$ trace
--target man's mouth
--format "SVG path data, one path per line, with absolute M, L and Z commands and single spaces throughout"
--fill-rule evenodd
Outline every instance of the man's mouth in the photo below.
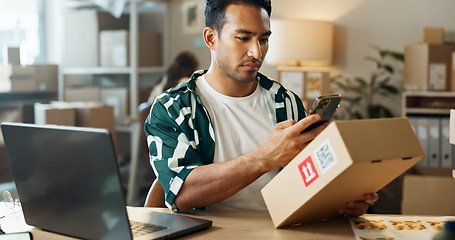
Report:
M 256 62 L 248 62 L 241 65 L 246 71 L 257 71 L 260 67 L 261 65 L 259 61 L 254 61 Z

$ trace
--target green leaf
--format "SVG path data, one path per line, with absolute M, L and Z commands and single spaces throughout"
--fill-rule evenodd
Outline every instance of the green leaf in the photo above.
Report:
M 386 85 L 391 79 L 392 78 L 388 77 L 386 78 L 382 81 L 377 84 L 381 86 L 383 85 Z
M 363 78 L 357 77 L 355 79 L 358 84 L 363 86 L 367 85 L 367 83 Z
M 381 105 L 371 105 L 368 109 L 369 117 L 372 118 L 388 118 L 393 117 L 393 115 L 389 109 Z
M 399 91 L 398 88 L 395 87 L 391 85 L 382 85 L 381 88 L 386 91 L 392 94 L 398 94 Z
M 334 84 L 340 88 L 340 89 L 344 91 L 348 90 L 348 89 L 343 83 L 338 82 L 334 83 Z
M 389 52 L 389 54 L 388 55 L 394 59 L 399 61 L 404 62 L 404 55 L 403 53 L 393 52 Z
M 382 66 L 384 67 L 383 68 L 388 72 L 392 74 L 394 73 L 394 71 L 393 67 L 387 64 L 386 64 Z

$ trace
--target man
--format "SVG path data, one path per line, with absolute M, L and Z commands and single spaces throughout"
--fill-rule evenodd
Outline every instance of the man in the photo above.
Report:
M 296 95 L 258 72 L 268 50 L 268 40 L 271 33 L 270 24 L 271 4 L 269 0 L 206 0 L 206 27 L 203 32 L 204 40 L 211 52 L 211 63 L 208 70 L 195 72 L 190 80 L 160 95 L 155 102 L 145 124 L 152 166 L 165 192 L 166 205 L 174 210 L 186 211 L 195 208 L 267 210 L 259 190 L 264 186 L 327 126 L 327 123 L 313 130 L 300 134 L 303 130 L 321 117 L 317 115 L 307 116 L 302 104 Z M 339 214 L 362 215 L 368 207 L 367 201 L 377 201 L 377 194 L 367 194 L 364 201 L 349 202 L 345 209 L 340 209 Z

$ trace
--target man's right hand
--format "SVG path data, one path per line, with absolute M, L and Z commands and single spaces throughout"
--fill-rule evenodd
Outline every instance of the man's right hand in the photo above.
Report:
M 305 133 L 301 133 L 304 129 L 320 119 L 319 114 L 314 114 L 308 116 L 296 123 L 292 120 L 283 121 L 275 125 L 272 131 L 267 139 L 265 144 L 259 148 L 255 150 L 255 154 L 258 154 L 259 158 L 264 159 L 264 166 L 267 171 L 273 169 L 285 166 L 303 149 L 329 124 L 325 123 L 318 127 Z

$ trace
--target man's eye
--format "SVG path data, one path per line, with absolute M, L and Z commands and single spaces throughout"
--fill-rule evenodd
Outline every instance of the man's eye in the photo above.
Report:
M 269 41 L 268 37 L 267 39 L 261 39 L 261 42 L 264 43 L 268 43 Z
M 250 39 L 247 37 L 237 37 L 237 39 L 239 39 L 241 41 L 247 41 Z

